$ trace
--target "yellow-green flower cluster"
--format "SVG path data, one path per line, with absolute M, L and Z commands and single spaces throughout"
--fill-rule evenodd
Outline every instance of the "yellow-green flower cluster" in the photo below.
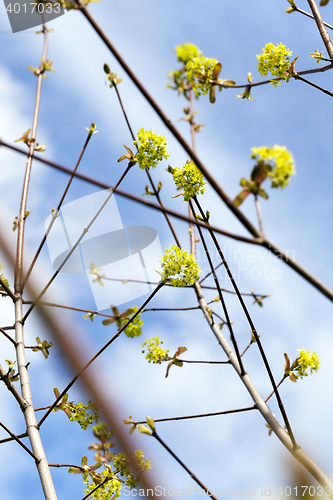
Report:
M 141 326 L 143 325 L 143 321 L 140 319 L 141 315 L 141 313 L 128 325 L 130 326 L 126 327 L 124 331 L 127 337 L 133 338 L 142 334 L 142 331 Z M 133 314 L 127 318 L 129 319 L 138 311 L 138 307 L 136 305 L 133 309 Z
M 72 403 L 69 403 L 65 406 L 70 410 L 71 414 L 70 420 L 75 421 L 79 424 L 82 429 L 85 430 L 94 422 L 98 423 L 99 415 L 98 408 L 96 403 L 89 401 L 87 405 L 80 403 L 76 404 Z
M 115 468 L 120 471 L 119 474 L 124 477 L 126 477 L 126 486 L 130 487 L 130 489 L 137 487 L 140 482 L 140 478 L 135 476 L 131 467 L 130 462 L 125 454 L 126 453 L 120 453 L 114 457 L 113 462 Z M 133 453 L 133 458 L 141 472 L 148 471 L 151 467 L 151 463 L 148 459 L 144 460 L 144 453 L 140 450 L 138 450 Z
M 263 49 L 262 47 L 263 53 L 256 56 L 258 60 L 257 68 L 259 72 L 262 76 L 266 76 L 269 71 L 273 77 L 278 77 L 284 79 L 288 78 L 286 74 L 291 64 L 290 61 L 290 57 L 293 52 L 286 48 L 286 46 L 281 43 L 276 45 L 276 46 L 272 43 L 268 43 Z M 276 80 L 270 82 L 275 86 L 281 84 Z
M 213 71 L 218 61 L 213 58 L 207 58 L 203 56 L 199 56 L 201 57 L 196 57 L 187 62 L 185 67 L 187 79 L 191 86 L 197 98 L 202 94 L 207 94 L 210 90 Z
M 168 87 L 177 90 L 188 98 L 189 98 L 187 92 L 192 88 L 197 98 L 202 94 L 207 94 L 211 88 L 211 84 L 214 68 L 218 62 L 216 59 L 204 57 L 201 51 L 193 44 L 186 43 L 175 47 L 175 50 L 178 60 L 183 63 L 183 67 L 181 69 L 169 72 L 169 80 L 172 82 L 167 84 Z
M 94 500 L 111 500 L 115 497 L 118 498 L 121 493 L 122 485 L 118 478 L 114 476 L 103 485 L 97 490 L 88 497 Z M 87 494 L 96 488 L 97 484 L 93 483 L 87 483 L 85 493 Z M 108 468 L 101 473 L 101 477 L 102 481 L 111 476 Z
M 142 347 L 146 347 L 148 350 L 146 354 L 146 359 L 148 359 L 148 362 L 151 363 L 160 364 L 162 360 L 168 359 L 168 356 L 169 350 L 163 350 L 159 345 L 164 343 L 158 338 L 160 337 L 155 337 L 145 341 L 142 345 Z M 145 349 L 141 352 L 145 354 Z
M 295 162 L 292 153 L 283 146 L 275 145 L 271 148 L 265 146 L 251 149 L 252 153 L 251 158 L 255 159 L 259 162 L 263 162 L 271 166 L 273 169 L 268 172 L 268 176 L 272 178 L 271 188 L 284 188 L 289 182 L 290 175 L 295 175 Z
M 176 167 L 173 172 L 173 179 L 176 185 L 177 186 L 183 188 L 184 192 L 184 201 L 189 201 L 193 197 L 199 193 L 204 194 L 205 190 L 203 186 L 205 183 L 203 175 L 196 166 L 193 162 L 188 161 L 183 168 Z
M 184 63 L 185 64 L 189 61 L 197 57 L 203 56 L 202 55 L 202 53 L 198 47 L 193 44 L 187 43 L 177 46 L 175 46 L 175 52 L 179 61 Z
M 320 361 L 317 353 L 315 352 L 306 351 L 303 349 L 298 349 L 300 355 L 297 361 L 296 366 L 293 371 L 294 371 L 296 377 L 301 379 L 309 374 L 307 370 L 311 373 L 318 371 L 320 367 Z
M 176 286 L 192 286 L 200 277 L 201 271 L 196 262 L 193 255 L 188 253 L 180 248 L 176 245 L 172 245 L 170 249 L 165 249 L 165 255 L 160 260 L 163 272 L 164 280 L 172 279 L 173 285 Z
M 153 130 L 145 131 L 144 128 L 140 128 L 138 132 L 137 139 L 134 143 L 138 148 L 138 152 L 135 156 L 135 159 L 138 163 L 141 169 L 153 168 L 157 166 L 158 162 L 168 158 L 169 154 L 166 149 L 166 140 L 163 136 L 159 136 L 151 131 Z

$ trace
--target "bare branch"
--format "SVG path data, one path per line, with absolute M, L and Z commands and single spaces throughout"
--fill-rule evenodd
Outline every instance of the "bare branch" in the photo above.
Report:
M 0 378 L 6 385 L 8 389 L 13 395 L 19 404 L 23 412 L 24 412 L 28 404 L 26 400 L 24 399 L 11 381 L 8 375 L 4 370 L 0 364 Z
M 299 9 L 296 5 L 295 7 L 295 11 L 296 11 L 312 19 L 314 19 L 314 16 L 301 9 Z M 323 22 L 324 25 L 330 29 L 333 29 L 333 26 L 330 25 L 325 22 Z
M 29 145 L 29 153 L 27 161 L 22 193 L 19 219 L 18 224 L 17 250 L 16 255 L 14 279 L 14 287 L 17 298 L 15 302 L 15 322 L 16 344 L 16 352 L 22 395 L 26 402 L 26 406 L 23 412 L 32 449 L 44 494 L 46 500 L 56 500 L 57 498 L 38 428 L 33 407 L 30 384 L 25 354 L 23 325 L 22 292 L 21 282 L 22 281 L 25 216 L 32 162 L 35 147 L 37 127 L 41 95 L 41 89 L 43 77 L 43 62 L 37 78 L 37 87 L 32 127 L 31 138 Z M 44 21 L 43 27 L 44 39 L 44 45 L 42 61 L 46 61 L 48 45 L 48 41 L 47 28 Z
M 16 342 L 11 336 L 7 334 L 5 330 L 2 328 L 0 328 L 0 332 L 15 346 L 16 346 Z
M 163 286 L 163 283 L 160 283 L 144 303 L 138 310 L 120 330 L 99 350 L 85 365 L 79 372 L 64 389 L 59 396 L 41 419 L 38 424 L 38 429 L 52 411 L 67 392 L 74 384 L 76 381 L 96 359 L 116 340 L 125 329 L 141 312 L 144 308 L 152 299 Z
M 4 291 L 11 297 L 14 302 L 17 300 L 17 296 L 12 292 L 8 286 L 1 277 L 0 280 L 0 284 Z
M 211 499 L 217 500 L 217 499 L 189 468 L 183 463 L 180 459 L 166 444 L 154 430 L 152 435 L 171 455 L 186 471 L 199 486 L 208 494 Z
M 304 78 L 298 74 L 297 73 L 296 79 L 300 79 L 299 80 L 304 82 L 322 92 L 330 96 L 331 97 L 333 97 L 333 93 L 314 83 Z
M 246 407 L 238 409 L 229 410 L 217 412 L 201 414 L 197 414 L 188 416 L 183 416 L 164 418 L 158 419 L 154 419 L 154 423 L 160 422 L 173 421 L 190 419 L 197 418 L 202 418 L 212 416 L 216 416 L 241 412 L 257 409 L 255 405 L 254 405 L 250 407 Z M 134 423 L 141 424 L 145 424 L 146 422 L 147 421 L 142 421 L 140 422 L 136 422 Z
M 38 458 L 36 456 L 23 442 L 14 434 L 1 422 L 0 421 L 0 425 L 12 438 L 14 440 L 37 462 L 38 460 Z
M 7 438 L 0 440 L 0 444 L 1 444 L 13 441 L 14 439 L 14 437 L 9 437 L 11 438 Z M 17 438 L 21 438 L 28 437 L 28 435 L 26 431 L 25 433 L 19 434 L 21 435 L 16 435 Z
M 69 180 L 58 205 L 56 211 L 42 240 L 38 248 L 30 266 L 22 283 L 22 291 L 26 283 L 29 278 L 35 264 L 42 249 L 44 245 L 48 235 L 54 223 L 58 213 L 62 205 L 71 184 L 75 176 L 75 171 L 76 173 L 78 167 L 85 152 L 92 135 L 93 134 L 89 132 L 84 145 L 74 169 L 72 174 Z
M 325 46 L 330 59 L 332 60 L 333 58 L 333 45 L 330 39 L 329 35 L 321 17 L 319 10 L 315 1 L 316 0 L 307 0 L 313 15 L 319 31 Z

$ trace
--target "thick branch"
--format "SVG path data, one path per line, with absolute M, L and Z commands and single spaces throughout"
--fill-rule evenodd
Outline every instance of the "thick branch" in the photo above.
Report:
M 22 322 L 23 316 L 21 286 L 23 267 L 24 230 L 25 222 L 24 217 L 26 209 L 33 154 L 35 149 L 35 143 L 41 94 L 41 87 L 43 78 L 42 65 L 40 71 L 37 77 L 37 88 L 30 144 L 22 193 L 21 203 L 18 227 L 17 249 L 15 267 L 15 272 L 14 287 L 17 298 L 15 302 L 15 322 L 16 344 L 16 354 L 22 394 L 26 404 L 23 412 L 33 453 L 36 458 L 36 464 L 44 494 L 46 500 L 56 500 L 57 498 L 38 428 L 32 401 L 30 384 L 25 354 L 23 324 Z M 46 61 L 48 45 L 47 28 L 43 23 L 44 41 L 43 60 Z
M 330 59 L 332 60 L 333 58 L 333 45 L 330 39 L 329 35 L 321 17 L 319 10 L 315 1 L 316 0 L 307 0 L 313 15 L 319 31 L 325 46 Z
M 256 407 L 278 438 L 290 452 L 309 472 L 323 487 L 329 486 L 331 493 L 330 497 L 333 498 L 333 484 L 330 480 L 312 459 L 298 446 L 295 448 L 291 439 L 287 432 L 282 428 L 273 415 L 263 399 L 258 392 L 251 379 L 248 374 L 241 376 L 241 371 L 235 354 L 219 328 L 209 315 L 206 309 L 207 303 L 202 293 L 200 284 L 196 281 L 195 288 L 200 306 L 207 321 L 216 338 L 248 391 L 253 400 Z

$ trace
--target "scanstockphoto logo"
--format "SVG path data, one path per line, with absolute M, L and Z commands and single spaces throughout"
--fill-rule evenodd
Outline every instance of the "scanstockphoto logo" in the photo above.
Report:
M 48 23 L 53 20 L 63 15 L 67 12 L 72 9 L 71 2 L 67 2 L 64 0 L 57 0 L 53 1 L 41 0 L 30 1 L 24 0 L 17 0 L 11 1 L 7 0 L 3 0 L 13 34 L 15 33 L 39 26 L 44 23 Z
M 88 278 L 95 301 L 97 310 L 108 309 L 111 304 L 118 306 L 152 292 L 151 282 L 156 283 L 160 278 L 154 269 L 160 269 L 160 259 L 162 255 L 162 250 L 157 232 L 154 228 L 146 226 L 130 226 L 124 227 L 112 190 L 105 190 L 78 199 L 63 206 L 58 217 L 49 216 L 45 223 L 48 249 L 53 268 L 63 273 L 86 273 Z M 95 282 L 97 276 L 90 273 L 92 264 L 99 269 L 98 274 L 106 277 L 101 279 L 102 286 Z M 79 240 L 80 242 L 63 266 L 63 262 Z M 48 229 L 53 220 L 51 230 Z

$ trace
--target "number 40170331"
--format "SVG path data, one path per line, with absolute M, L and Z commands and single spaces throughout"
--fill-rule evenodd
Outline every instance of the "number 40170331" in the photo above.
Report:
M 331 489 L 329 486 L 323 487 L 319 485 L 315 486 L 311 485 L 312 486 L 297 486 L 293 487 L 287 486 L 283 487 L 281 486 L 278 490 L 278 494 L 281 496 L 297 496 L 301 497 L 308 496 L 312 497 L 313 496 L 325 496 L 329 497 L 331 494 Z
M 60 13 L 60 3 L 55 4 L 50 2 L 44 3 L 34 2 L 26 3 L 22 4 L 16 3 L 10 3 L 6 8 L 7 13 L 17 13 L 15 14 L 24 13 L 32 13 L 37 12 L 41 14 L 44 13 L 53 13 L 57 14 Z

